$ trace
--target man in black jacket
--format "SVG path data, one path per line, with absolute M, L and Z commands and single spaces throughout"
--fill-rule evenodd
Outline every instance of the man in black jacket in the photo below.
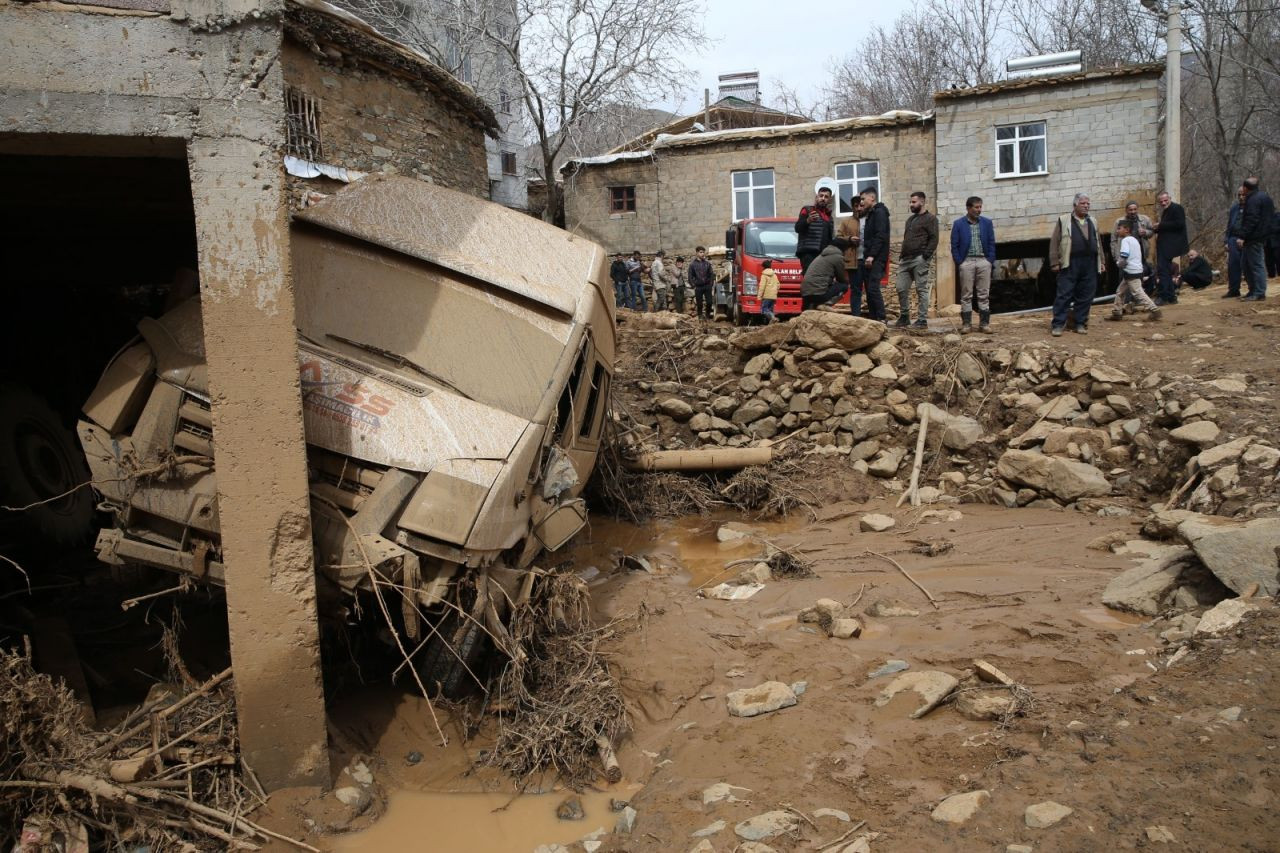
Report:
M 713 295 L 714 279 L 714 269 L 708 260 L 705 247 L 699 245 L 696 249 L 696 255 L 688 269 L 688 281 L 693 286 L 695 302 L 695 316 L 700 318 L 711 319 L 714 312 L 715 304 Z
M 797 245 L 797 257 L 800 259 L 803 271 L 807 271 L 809 265 L 833 239 L 832 192 L 830 188 L 823 186 L 817 190 L 814 205 L 802 207 L 795 223 L 795 230 L 798 236 Z
M 1269 238 L 1275 213 L 1275 206 L 1269 195 L 1261 190 L 1257 177 L 1250 177 L 1243 182 L 1241 190 L 1246 194 L 1242 204 L 1240 220 L 1233 233 L 1237 247 L 1242 251 L 1242 265 L 1248 291 L 1242 299 L 1246 301 L 1260 301 L 1265 298 L 1267 282 L 1264 255 L 1264 245 Z
M 628 271 L 622 253 L 616 253 L 610 268 L 610 277 L 613 283 L 615 291 L 615 306 L 621 308 L 627 297 Z
M 862 191 L 862 210 L 866 211 L 866 219 L 861 232 L 863 261 L 861 290 L 865 290 L 870 319 L 885 322 L 886 314 L 881 288 L 881 282 L 885 274 L 889 250 L 890 212 L 887 207 L 878 201 L 878 191 L 872 187 Z M 857 316 L 861 315 L 861 293 L 856 289 L 852 289 L 850 301 L 851 313 Z
M 1194 249 L 1188 253 L 1186 266 L 1179 277 L 1178 284 L 1185 284 L 1196 290 L 1202 289 L 1210 285 L 1213 279 L 1213 272 L 1207 260 Z
M 1156 249 L 1157 292 L 1157 305 L 1177 303 L 1177 293 L 1173 279 L 1172 266 L 1189 248 L 1184 207 L 1172 201 L 1170 194 L 1163 190 L 1157 197 L 1157 206 L 1160 211 L 1158 221 L 1153 228 L 1157 235 Z
M 926 209 L 927 195 L 921 190 L 911 193 L 909 204 L 911 214 L 906 221 L 900 252 L 896 288 L 899 300 L 899 314 L 896 325 L 905 328 L 910 322 L 910 296 L 912 288 L 916 291 L 918 304 L 917 328 L 926 328 L 930 297 L 930 267 L 938 242 L 938 218 Z

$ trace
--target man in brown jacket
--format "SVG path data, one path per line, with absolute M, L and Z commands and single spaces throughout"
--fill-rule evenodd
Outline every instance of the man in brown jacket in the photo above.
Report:
M 847 281 L 833 283 L 832 290 L 828 293 L 823 308 L 833 308 L 847 290 L 860 297 L 862 291 L 858 286 L 860 269 L 859 260 L 861 197 L 856 195 L 852 200 L 853 208 L 852 215 L 839 219 L 834 236 L 843 240 L 849 245 L 843 252 Z
M 905 224 L 896 285 L 900 310 L 895 326 L 906 327 L 910 322 L 910 295 L 913 287 L 917 294 L 918 309 L 916 327 L 923 329 L 927 327 L 931 285 L 930 280 L 930 268 L 938 243 L 938 218 L 926 209 L 927 195 L 921 191 L 911 193 L 909 205 L 911 213 Z

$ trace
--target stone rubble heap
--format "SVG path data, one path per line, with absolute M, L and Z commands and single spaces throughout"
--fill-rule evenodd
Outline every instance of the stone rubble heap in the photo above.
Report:
M 1270 424 L 1244 424 L 1254 430 L 1235 435 L 1227 425 L 1235 396 L 1268 393 L 1239 376 L 1205 380 L 1154 372 L 1136 378 L 1106 365 L 1096 349 L 1072 356 L 1038 343 L 1019 350 L 949 336 L 887 336 L 883 324 L 829 312 L 807 312 L 792 321 L 689 342 L 685 322 L 670 331 L 712 358 L 714 365 L 689 380 L 635 382 L 641 422 L 652 429 L 644 443 L 653 449 L 756 446 L 782 440 L 810 455 L 829 456 L 901 493 L 909 476 L 921 418 L 928 412 L 926 463 L 919 492 L 923 502 L 991 502 L 1009 506 L 1072 507 L 1105 515 L 1129 515 L 1133 505 L 1176 495 L 1176 503 L 1207 513 L 1254 516 L 1276 513 L 1280 450 L 1271 444 Z

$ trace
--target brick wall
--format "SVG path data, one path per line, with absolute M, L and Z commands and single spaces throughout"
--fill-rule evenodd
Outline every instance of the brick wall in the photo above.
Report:
M 657 164 L 651 160 L 625 160 L 610 164 L 587 167 L 565 177 L 565 229 L 584 236 L 600 244 L 610 253 L 640 251 L 647 256 L 662 248 L 659 227 L 660 200 Z M 636 193 L 636 213 L 610 213 L 610 187 L 634 186 Z
M 936 117 L 937 135 L 936 164 L 940 216 L 949 238 L 950 222 L 964 214 L 964 198 L 976 194 L 984 198 L 984 214 L 993 219 L 999 241 L 1048 239 L 1056 217 L 1070 210 L 1076 192 L 1090 194 L 1093 214 L 1108 232 L 1129 198 L 1136 198 L 1149 216 L 1161 177 L 1158 75 L 1076 83 L 1034 90 L 939 101 Z M 1039 121 L 1046 122 L 1048 175 L 1007 178 L 996 178 L 996 126 Z
M 286 84 L 319 101 L 319 127 L 324 163 L 370 172 L 377 171 L 417 177 L 487 199 L 489 193 L 484 133 L 474 120 L 434 94 L 428 84 L 412 83 L 399 75 L 371 70 L 362 65 L 331 63 L 301 48 L 291 40 L 286 40 L 281 51 Z

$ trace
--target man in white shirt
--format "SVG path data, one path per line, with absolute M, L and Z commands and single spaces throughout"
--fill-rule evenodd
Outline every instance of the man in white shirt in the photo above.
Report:
M 1141 287 L 1144 270 L 1144 262 L 1142 248 L 1138 238 L 1132 234 L 1132 225 L 1129 220 L 1123 219 L 1116 222 L 1114 237 L 1116 243 L 1115 258 L 1120 271 L 1121 281 L 1116 291 L 1112 314 L 1107 319 L 1120 320 L 1123 316 L 1123 306 L 1127 293 L 1141 309 L 1148 311 L 1151 319 L 1155 320 L 1160 318 L 1162 312 Z

